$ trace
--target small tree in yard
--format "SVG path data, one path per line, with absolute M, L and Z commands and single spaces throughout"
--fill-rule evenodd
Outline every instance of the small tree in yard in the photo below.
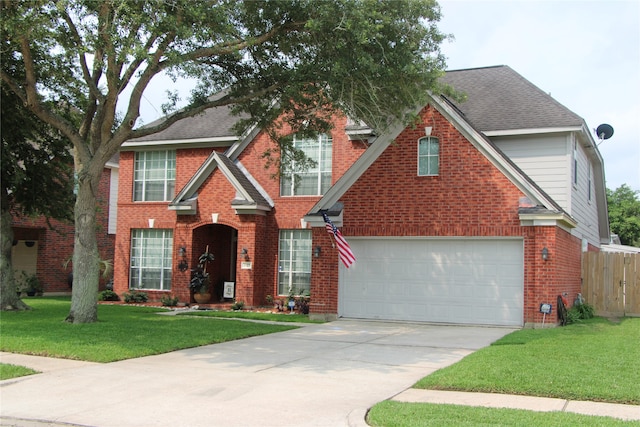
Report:
M 441 15 L 436 0 L 399 0 L 384 2 L 369 0 L 196 1 L 192 0 L 100 0 L 19 1 L 3 0 L 2 9 L 3 56 L 22 61 L 24 79 L 2 72 L 1 81 L 42 121 L 59 130 L 72 143 L 78 187 L 75 209 L 74 281 L 71 308 L 67 320 L 75 323 L 96 322 L 99 263 L 96 235 L 96 190 L 104 165 L 126 140 L 159 132 L 182 118 L 195 115 L 206 109 L 226 105 L 248 117 L 240 126 L 254 125 L 277 135 L 276 119 L 284 116 L 295 132 L 306 134 L 328 130 L 332 112 L 339 110 L 381 131 L 398 120 L 410 120 L 407 112 L 424 103 L 427 91 L 433 89 L 445 65 L 439 47 L 445 36 L 435 26 Z M 142 96 L 153 78 L 162 74 L 199 80 L 186 108 L 173 112 L 178 93 L 168 94 L 165 120 L 152 126 L 136 127 Z M 76 123 L 58 112 L 63 107 L 79 112 L 80 120 Z M 294 152 L 283 138 L 278 147 L 281 157 Z M 47 52 L 47 61 L 36 60 L 38 50 Z

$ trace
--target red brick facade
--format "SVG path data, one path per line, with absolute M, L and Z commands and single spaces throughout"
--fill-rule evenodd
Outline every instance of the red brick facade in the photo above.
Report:
M 120 294 L 127 291 L 129 286 L 129 258 L 132 228 L 149 228 L 149 219 L 154 218 L 154 228 L 174 229 L 174 253 L 171 291 L 147 291 L 151 300 L 159 300 L 163 295 L 170 294 L 177 296 L 183 302 L 194 302 L 188 288 L 191 271 L 180 272 L 177 267 L 182 260 L 178 250 L 181 246 L 186 248 L 185 258 L 190 269 L 196 266 L 198 257 L 209 245 L 216 258 L 216 264 L 226 266 L 222 269 L 211 273 L 213 284 L 223 281 L 236 281 L 236 299 L 244 301 L 249 306 L 265 305 L 267 296 L 277 296 L 278 268 L 278 241 L 280 229 L 301 229 L 301 219 L 321 197 L 313 196 L 279 197 L 280 185 L 273 168 L 267 169 L 262 154 L 276 146 L 265 133 L 260 133 L 243 152 L 238 159 L 251 175 L 255 178 L 274 201 L 275 208 L 265 216 L 259 215 L 237 215 L 231 205 L 236 193 L 235 189 L 219 169 L 215 170 L 198 191 L 198 212 L 194 215 L 179 215 L 169 210 L 167 202 L 144 203 L 132 201 L 134 152 L 122 152 L 120 158 L 120 176 L 118 214 L 117 247 L 114 277 L 115 290 Z M 332 133 L 332 182 L 337 181 L 349 167 L 367 148 L 366 141 L 351 142 L 344 132 L 346 121 L 344 117 L 336 118 L 336 125 Z M 182 189 L 210 154 L 212 149 L 184 149 L 176 152 L 176 193 Z M 227 240 L 215 246 L 215 233 L 223 233 L 233 229 L 237 235 L 237 244 Z M 246 247 L 251 269 L 242 268 L 244 257 L 239 254 Z M 211 216 L 217 213 L 217 223 L 213 224 Z
M 348 236 L 393 236 L 452 237 L 507 237 L 522 238 L 524 246 L 524 323 L 541 323 L 539 305 L 544 302 L 554 303 L 558 294 L 566 292 L 573 298 L 580 289 L 580 241 L 562 228 L 521 226 L 518 209 L 523 193 L 434 108 L 428 107 L 421 112 L 422 124 L 406 128 L 345 193 L 340 200 L 344 205 L 342 233 Z M 177 267 L 182 259 L 178 249 L 184 246 L 189 267 L 194 267 L 207 244 L 223 268 L 211 272 L 214 279 L 236 281 L 236 298 L 251 306 L 264 305 L 268 295 L 276 296 L 278 279 L 278 243 L 279 229 L 301 229 L 301 220 L 321 197 L 280 197 L 279 180 L 272 177 L 274 170 L 267 170 L 261 154 L 275 145 L 261 132 L 241 154 L 238 159 L 274 201 L 275 207 L 265 215 L 237 215 L 231 205 L 236 191 L 219 169 L 215 170 L 198 191 L 197 214 L 180 216 L 168 209 L 168 203 L 148 203 L 132 202 L 134 152 L 122 152 L 120 158 L 119 212 L 114 276 L 116 292 L 122 293 L 128 290 L 131 229 L 149 227 L 149 219 L 154 218 L 154 228 L 174 229 L 172 290 L 163 292 L 149 292 L 152 300 L 169 293 L 179 297 L 182 302 L 193 302 L 188 289 L 189 271 L 180 272 Z M 311 286 L 311 313 L 336 315 L 338 308 L 338 257 L 324 228 L 312 228 L 313 248 L 320 245 L 323 256 L 312 259 Z M 333 184 L 338 180 L 369 146 L 365 141 L 350 141 L 344 131 L 346 119 L 339 118 L 333 131 Z M 440 143 L 440 169 L 438 176 L 417 176 L 417 141 L 424 135 L 424 126 L 431 126 Z M 181 190 L 210 153 L 210 149 L 184 149 L 176 153 L 176 193 Z M 247 248 L 251 269 L 242 268 L 243 259 L 239 252 Z M 541 252 L 546 246 L 550 255 L 547 261 L 542 261 Z M 218 214 L 217 223 L 211 222 L 213 213 Z
M 525 303 L 524 323 L 542 323 L 542 314 L 538 311 L 541 303 L 554 303 L 561 292 L 573 297 L 580 291 L 581 241 L 568 232 L 556 227 L 535 227 L 521 226 L 518 214 L 519 199 L 524 195 L 441 115 L 431 107 L 421 113 L 423 125 L 405 129 L 395 141 L 342 197 L 344 205 L 344 225 L 341 230 L 345 236 L 371 236 L 478 237 L 511 236 L 523 238 L 525 251 L 524 272 Z M 337 312 L 338 292 L 338 263 L 332 262 L 337 255 L 315 261 L 312 279 L 312 311 L 331 313 Z M 438 176 L 417 176 L 417 140 L 423 136 L 426 123 L 433 127 L 432 136 L 440 139 L 440 170 Z M 331 248 L 327 233 L 323 230 L 314 233 L 314 245 Z M 548 247 L 550 255 L 547 261 L 542 261 L 541 254 L 543 247 Z

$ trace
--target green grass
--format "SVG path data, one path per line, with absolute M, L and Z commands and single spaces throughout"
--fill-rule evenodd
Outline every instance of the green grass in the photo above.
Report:
M 583 427 L 638 426 L 638 421 L 623 421 L 618 419 L 607 417 L 590 416 L 565 412 L 538 412 L 510 409 L 498 409 L 439 404 L 404 403 L 391 401 L 386 401 L 372 407 L 367 416 L 368 424 L 375 427 L 413 427 L 434 426 L 443 427 L 450 426 L 454 427 L 477 426 L 536 426 L 555 427 L 578 426 Z
M 39 372 L 32 369 L 26 367 L 9 364 L 4 363 L 0 363 L 0 380 L 4 380 L 18 377 L 30 375 L 34 374 Z
M 470 391 L 543 396 L 574 400 L 640 404 L 640 370 L 637 365 L 640 358 L 640 318 L 627 318 L 615 324 L 601 318 L 596 318 L 568 326 L 549 329 L 525 329 L 514 332 L 497 341 L 490 346 L 473 353 L 457 363 L 435 372 L 419 381 L 414 388 Z M 370 425 L 390 427 L 432 426 L 509 426 L 532 425 L 557 426 L 614 426 L 639 425 L 637 421 L 624 421 L 607 417 L 599 417 L 561 412 L 537 412 L 521 410 L 385 401 L 372 407 L 366 419 Z
M 191 311 L 177 314 L 181 315 L 198 316 L 225 318 L 235 318 L 255 320 L 278 322 L 313 323 L 325 323 L 322 321 L 318 321 L 310 320 L 308 315 L 298 314 L 270 313 L 245 311 L 226 311 L 204 310 L 197 311 Z
M 98 305 L 98 322 L 89 324 L 71 324 L 64 321 L 70 310 L 70 298 L 31 298 L 27 301 L 33 310 L 21 312 L 3 312 L 0 321 L 1 337 L 0 350 L 11 352 L 97 362 L 107 362 L 169 352 L 175 350 L 222 342 L 293 329 L 294 325 L 279 325 L 189 316 L 163 316 L 156 313 L 166 310 L 158 308 L 118 305 Z
M 440 370 L 420 380 L 414 387 L 428 389 L 472 391 L 554 397 L 575 400 L 599 401 L 619 403 L 640 404 L 640 370 L 637 365 L 640 358 L 640 318 L 628 318 L 614 324 L 600 317 L 568 326 L 549 329 L 525 329 L 514 332 L 497 341 L 490 346 L 473 353 L 454 365 Z

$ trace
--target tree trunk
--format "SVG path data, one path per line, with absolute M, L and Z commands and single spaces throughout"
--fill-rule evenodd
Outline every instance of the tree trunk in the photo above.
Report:
M 100 259 L 97 242 L 96 212 L 97 198 L 94 189 L 98 188 L 97 183 L 100 177 L 99 173 L 97 179 L 87 176 L 83 179 L 79 177 L 79 184 L 75 207 L 75 231 L 73 261 L 73 281 L 71 309 L 65 321 L 73 323 L 91 323 L 97 321 L 97 297 L 99 285 L 99 263 Z
M 8 206 L 8 202 L 3 193 L 2 202 L 2 207 L 0 213 L 0 245 L 1 249 L 0 260 L 0 311 L 14 311 L 29 310 L 32 308 L 26 304 L 17 296 L 15 279 L 13 269 L 11 255 L 13 242 L 12 217 Z

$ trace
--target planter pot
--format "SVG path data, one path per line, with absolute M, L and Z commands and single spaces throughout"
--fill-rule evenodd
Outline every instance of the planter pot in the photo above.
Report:
M 36 294 L 36 290 L 27 290 L 27 295 L 31 297 L 35 296 Z
M 194 293 L 194 298 L 196 302 L 201 304 L 210 302 L 211 297 L 211 293 Z

